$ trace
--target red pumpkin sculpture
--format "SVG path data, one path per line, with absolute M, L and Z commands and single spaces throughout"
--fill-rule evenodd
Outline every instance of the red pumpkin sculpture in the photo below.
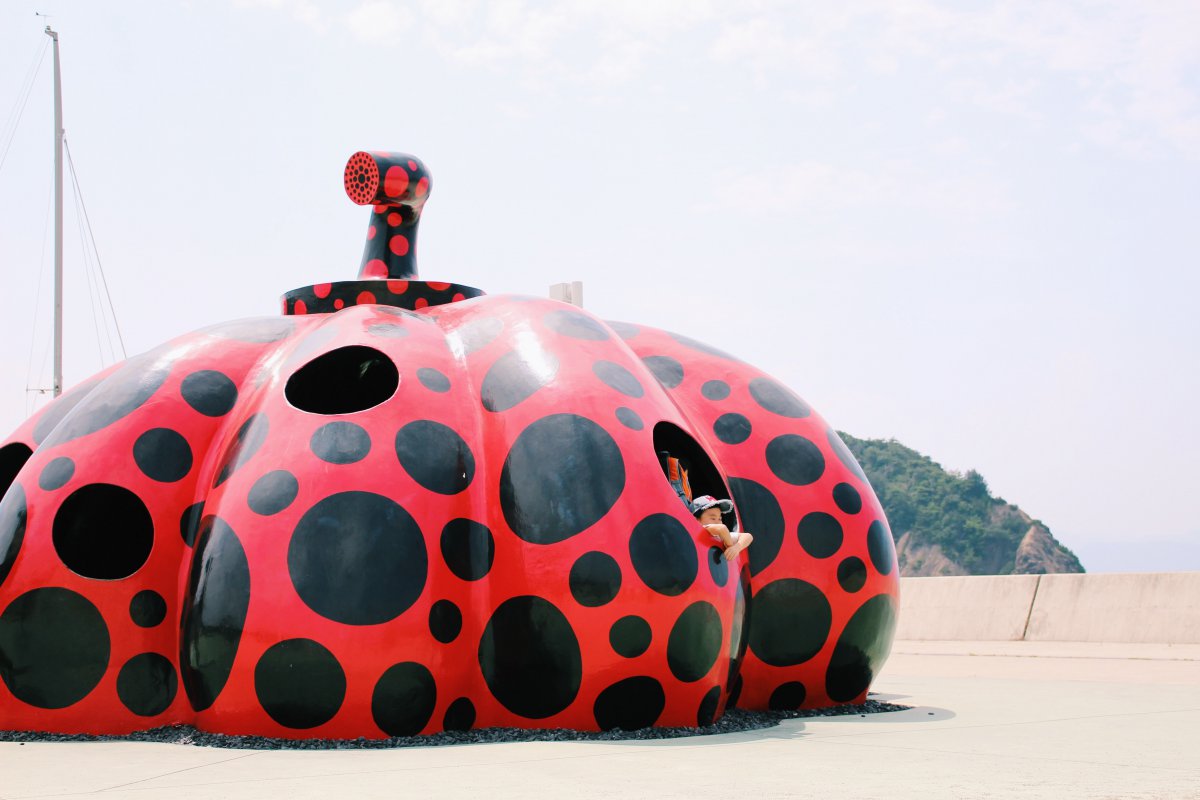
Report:
M 708 725 L 730 708 L 795 708 L 861 701 L 888 653 L 895 622 L 898 579 L 891 535 L 871 486 L 837 434 L 791 391 L 742 361 L 692 339 L 639 325 L 603 321 L 564 303 L 415 279 L 415 233 L 431 179 L 417 158 L 358 152 L 344 175 L 351 199 L 374 206 L 359 280 L 306 287 L 285 295 L 285 316 L 220 324 L 175 340 L 82 383 L 21 426 L 0 450 L 0 729 L 115 734 L 180 722 L 215 732 L 286 737 L 381 737 L 495 726 L 594 729 Z M 726 520 L 754 533 L 753 546 L 728 562 L 664 476 L 662 454 L 689 462 L 692 490 L 735 501 Z

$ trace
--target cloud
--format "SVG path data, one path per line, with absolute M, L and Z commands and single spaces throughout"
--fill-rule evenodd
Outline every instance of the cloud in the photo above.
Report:
M 234 0 L 234 7 L 245 9 L 265 10 L 283 13 L 317 33 L 325 33 L 329 28 L 328 22 L 319 2 L 315 0 Z
M 729 23 L 716 32 L 709 52 L 712 59 L 727 66 L 740 65 L 749 68 L 761 82 L 771 72 L 786 71 L 794 76 L 797 72 L 805 78 L 832 78 L 841 72 L 841 54 L 845 33 L 846 17 L 836 11 L 816 19 L 791 20 L 803 33 L 791 32 L 778 16 L 760 16 Z
M 732 12 L 712 0 L 605 0 L 566 0 L 552 3 L 521 0 L 418 0 L 412 11 L 425 40 L 447 61 L 475 67 L 510 68 L 531 84 L 616 86 L 637 80 L 647 72 L 649 59 L 665 51 L 680 35 L 729 16 Z M 361 24 L 348 26 L 354 35 L 366 39 L 367 31 Z M 381 6 L 383 2 L 373 2 L 366 5 Z
M 588 82 L 597 85 L 618 86 L 632 80 L 643 70 L 645 61 L 650 52 L 650 47 L 644 42 L 631 39 L 622 39 L 607 47 L 594 62 L 586 75 Z
M 369 43 L 383 43 L 395 41 L 396 36 L 410 26 L 410 19 L 391 0 L 369 0 L 358 6 L 345 17 L 345 25 L 355 37 Z
M 713 32 L 709 57 L 729 70 L 743 69 L 759 88 L 773 91 L 781 78 L 856 89 L 873 75 L 907 74 L 914 84 L 928 71 L 944 77 L 937 90 L 959 107 L 1032 122 L 1052 117 L 1070 120 L 1079 134 L 1101 147 L 1132 157 L 1145 157 L 1165 146 L 1200 161 L 1200 102 L 1197 97 L 1197 74 L 1200 69 L 1200 5 L 1180 0 L 1154 0 L 1133 4 L 1096 5 L 1082 2 L 1037 4 L 1009 0 L 966 11 L 957 3 L 901 0 L 892 2 L 865 2 L 842 8 L 770 7 L 758 15 L 732 21 Z
M 1008 61 L 1034 63 L 1039 71 L 1073 79 L 1085 117 L 1080 128 L 1096 143 L 1134 155 L 1151 152 L 1156 145 L 1166 144 L 1193 160 L 1200 160 L 1200 106 L 1197 101 L 1196 78 L 1200 63 L 1200 5 L 1172 0 L 1151 0 L 1135 4 L 1118 4 L 1097 9 L 1082 5 L 1043 4 L 1035 6 L 1004 4 L 980 35 L 1009 53 Z
M 931 177 L 929 173 L 904 163 L 878 163 L 869 169 L 813 160 L 803 160 L 787 165 L 751 170 L 726 168 L 718 174 L 717 184 L 723 187 L 720 204 L 702 203 L 702 214 L 732 208 L 745 216 L 782 215 L 815 219 L 836 218 L 848 211 L 860 211 L 866 208 L 919 208 L 952 218 L 967 215 L 984 217 L 994 215 L 1006 202 L 1006 191 L 978 176 L 954 175 Z
M 948 0 L 863 0 L 850 6 L 758 0 L 734 4 L 705 0 L 412 0 L 367 0 L 349 10 L 332 0 L 234 0 L 238 7 L 277 10 L 316 30 L 335 21 L 363 42 L 380 42 L 413 28 L 446 62 L 508 70 L 531 86 L 569 89 L 580 85 L 608 88 L 637 83 L 698 54 L 709 62 L 704 66 L 752 88 L 789 97 L 869 96 L 896 81 L 913 90 L 930 85 L 937 107 L 970 109 L 1035 125 L 1049 120 L 1072 128 L 1063 136 L 1138 159 L 1167 149 L 1200 161 L 1200 101 L 1197 96 L 1197 73 L 1200 68 L 1200 6 L 1192 0 L 1146 0 L 1136 3 L 1094 4 L 1080 0 L 1038 4 L 1008 0 L 970 8 Z

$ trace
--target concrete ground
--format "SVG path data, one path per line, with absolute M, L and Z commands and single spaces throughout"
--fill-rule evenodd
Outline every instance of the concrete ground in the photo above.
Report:
M 1200 645 L 1117 645 L 1014 642 L 909 642 L 899 642 L 874 688 L 880 699 L 913 706 L 912 710 L 886 714 L 794 720 L 770 729 L 738 734 L 651 741 L 493 744 L 364 751 L 241 751 L 143 743 L 0 743 L 0 800 L 35 798 L 241 799 L 246 798 L 503 798 L 771 798 L 794 797 L 879 798 L 1200 798 Z

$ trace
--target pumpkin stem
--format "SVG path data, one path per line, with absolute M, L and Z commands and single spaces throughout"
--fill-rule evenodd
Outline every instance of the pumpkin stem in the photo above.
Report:
M 349 198 L 358 205 L 374 205 L 367 234 L 367 239 L 358 277 L 362 280 L 406 280 L 418 277 L 416 265 L 416 237 L 421 212 L 431 188 L 431 178 L 424 164 L 414 156 L 400 153 L 359 151 L 350 157 L 344 172 L 344 185 Z

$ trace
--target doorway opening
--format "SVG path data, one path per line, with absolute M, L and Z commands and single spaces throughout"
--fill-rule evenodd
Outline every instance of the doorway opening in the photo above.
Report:
M 682 429 L 670 422 L 658 422 L 653 429 L 654 447 L 665 477 L 680 497 L 681 501 L 690 506 L 690 499 L 704 495 L 711 495 L 718 499 L 733 499 L 731 494 L 714 463 L 697 441 Z M 732 530 L 736 530 L 736 511 L 722 515 L 724 524 Z

